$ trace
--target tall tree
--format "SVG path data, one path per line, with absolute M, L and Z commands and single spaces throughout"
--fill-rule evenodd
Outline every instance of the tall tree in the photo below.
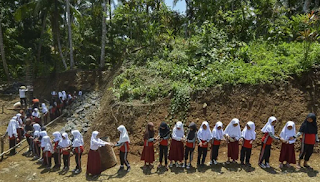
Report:
M 0 46 L 1 56 L 3 64 L 3 67 L 8 80 L 9 82 L 10 78 L 10 77 L 7 64 L 5 57 L 5 53 L 3 41 L 2 26 L 2 18 L 0 15 Z
M 106 0 L 103 0 L 102 3 L 103 10 L 102 23 L 102 30 L 101 45 L 101 49 L 100 64 L 100 68 L 103 68 L 105 65 L 105 52 L 106 36 L 106 32 L 107 34 L 106 27 L 106 21 L 107 13 Z
M 68 21 L 68 35 L 70 50 L 70 69 L 73 69 L 74 67 L 73 49 L 72 38 L 71 20 L 70 11 L 70 5 L 69 0 L 66 0 L 67 17 Z

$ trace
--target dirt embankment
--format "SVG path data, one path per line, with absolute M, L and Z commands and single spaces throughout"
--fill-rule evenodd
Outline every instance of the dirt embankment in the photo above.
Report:
M 255 146 L 259 145 L 262 136 L 261 129 L 267 121 L 268 117 L 273 115 L 277 117 L 279 122 L 276 127 L 276 134 L 280 134 L 281 130 L 287 121 L 295 121 L 297 130 L 309 112 L 313 112 L 320 116 L 318 93 L 320 93 L 320 72 L 316 70 L 297 77 L 291 78 L 287 81 L 281 81 L 268 84 L 253 86 L 248 85 L 230 86 L 226 86 L 205 91 L 193 95 L 193 100 L 188 115 L 188 121 L 185 126 L 192 122 L 196 122 L 199 126 L 203 120 L 209 121 L 211 129 L 217 121 L 222 121 L 225 126 L 235 117 L 240 119 L 242 129 L 247 121 L 255 121 L 258 138 Z M 146 123 L 149 122 L 154 122 L 156 127 L 169 116 L 170 99 L 152 104 L 142 104 L 134 102 L 130 103 L 118 103 L 113 100 L 112 92 L 110 89 L 106 89 L 102 102 L 101 112 L 95 120 L 93 125 L 90 131 L 97 130 L 101 132 L 101 136 L 110 136 L 113 140 L 117 140 L 118 136 L 117 127 L 121 124 L 125 125 L 129 132 L 131 138 L 132 154 L 139 155 L 142 150 L 143 143 L 142 141 Z M 203 112 L 203 102 L 208 104 L 206 115 Z M 110 88 L 113 84 L 110 82 L 106 88 Z M 88 142 L 90 138 L 87 134 L 86 141 Z M 280 149 L 280 144 L 273 146 Z M 175 125 L 174 121 L 169 124 Z M 319 152 L 318 146 L 315 151 Z M 295 146 L 299 147 L 299 143 Z

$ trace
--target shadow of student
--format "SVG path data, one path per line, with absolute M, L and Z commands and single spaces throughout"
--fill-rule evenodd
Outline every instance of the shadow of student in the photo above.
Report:
M 264 168 L 266 169 L 260 168 L 263 170 L 271 174 L 278 174 L 278 173 L 275 169 L 274 167 L 269 167 L 271 168 Z
M 123 170 L 122 171 L 118 171 L 117 173 L 110 175 L 105 175 L 108 176 L 107 180 L 118 178 L 122 178 L 126 176 L 128 173 L 127 171 Z
M 176 173 L 174 174 L 184 173 L 184 168 L 180 167 L 172 167 L 171 166 L 170 171 Z
M 158 167 L 156 173 L 159 175 L 163 174 L 168 171 L 168 168 L 162 167 L 159 168 Z
M 151 170 L 153 169 L 147 166 L 146 168 L 146 166 L 142 166 L 142 167 L 139 168 L 142 169 L 143 173 L 146 175 L 151 175 L 152 174 Z
M 192 166 L 190 166 L 190 168 L 186 170 L 187 174 L 191 174 L 196 172 L 196 168 Z
M 102 175 L 90 175 L 86 174 L 86 180 L 89 181 L 99 181 L 97 180 L 102 181 L 98 179 L 100 178 L 99 177 Z
M 48 173 L 52 170 L 51 169 L 45 168 L 40 172 L 41 174 Z
M 309 177 L 316 177 L 319 172 L 320 171 L 315 170 L 312 168 L 302 168 L 298 171 L 306 173 Z
M 211 167 L 211 171 L 216 172 L 222 174 L 223 174 L 222 170 L 223 164 L 221 163 L 216 164 L 218 165 L 212 165 Z
M 70 171 L 66 170 L 61 170 L 61 171 L 57 173 L 60 175 L 65 175 Z
M 204 173 L 211 168 L 210 166 L 206 165 L 199 165 L 201 166 L 197 166 L 198 173 L 199 172 Z
M 239 171 L 240 167 L 240 165 L 239 164 L 235 164 L 231 163 L 232 164 L 224 164 L 224 169 L 225 167 L 228 171 L 235 172 Z
M 251 166 L 241 166 L 241 170 L 243 170 L 247 172 L 254 172 L 255 170 L 255 168 Z

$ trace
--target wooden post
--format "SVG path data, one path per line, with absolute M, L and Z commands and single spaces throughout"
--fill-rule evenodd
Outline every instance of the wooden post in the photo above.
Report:
M 1 155 L 4 151 L 4 137 L 1 136 Z M 3 160 L 4 156 L 3 154 L 1 157 L 1 162 Z
M 4 114 L 4 105 L 2 105 L 2 114 Z

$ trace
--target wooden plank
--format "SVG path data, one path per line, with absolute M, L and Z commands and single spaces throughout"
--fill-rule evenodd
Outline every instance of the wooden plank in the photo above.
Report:
M 3 153 L 4 149 L 4 137 L 1 137 L 1 153 Z M 2 154 L 1 159 L 2 162 L 4 156 Z

